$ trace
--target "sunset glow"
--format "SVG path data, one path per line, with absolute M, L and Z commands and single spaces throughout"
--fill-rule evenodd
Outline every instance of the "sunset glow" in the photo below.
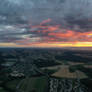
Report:
M 45 47 L 47 48 L 50 47 L 92 47 L 92 42 L 67 42 L 59 43 L 61 42 L 57 42 L 53 43 L 36 43 L 24 45 L 17 45 L 13 43 L 0 43 L 0 46 L 3 47 L 43 47 L 41 48 Z
M 14 1 L 8 0 L 10 1 L 6 2 L 10 4 L 6 7 L 2 6 L 1 8 L 7 10 L 4 16 L 4 10 L 0 10 L 0 22 L 1 20 L 0 29 L 0 47 L 92 47 L 92 11 L 91 9 L 92 3 L 90 0 L 90 6 L 87 6 L 86 2 L 83 7 L 82 3 L 84 3 L 79 0 L 75 1 L 71 0 L 66 0 L 61 2 L 61 4 L 60 5 L 59 0 L 53 1 L 53 4 L 46 0 L 46 2 L 40 1 L 42 2 L 38 1 L 32 0 L 26 2 L 23 0 L 24 4 L 21 1 L 16 3 Z M 10 12 L 11 6 L 13 6 L 15 7 Z M 4 2 L 3 2 L 3 3 L 7 4 Z M 80 4 L 78 3 L 79 1 L 80 3 Z M 85 8 L 86 6 L 86 10 Z M 27 3 L 28 2 L 30 3 Z M 80 11 L 81 10 L 83 11 Z

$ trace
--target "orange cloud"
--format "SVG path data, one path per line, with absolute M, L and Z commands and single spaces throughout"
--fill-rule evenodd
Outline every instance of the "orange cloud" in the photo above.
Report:
M 32 43 L 30 44 L 29 42 L 29 46 L 45 47 L 92 47 L 92 31 L 85 32 L 87 31 L 81 32 L 73 30 L 70 30 L 62 28 L 61 27 L 60 25 L 42 25 L 50 22 L 51 22 L 51 19 L 46 19 L 48 20 L 44 20 L 41 24 L 40 22 L 40 25 L 34 26 L 32 26 L 33 30 L 34 28 L 38 30 L 32 32 L 35 32 L 37 35 L 40 34 L 45 36 L 39 37 L 43 40 L 41 41 L 37 43 L 36 41 L 36 43 Z
M 61 26 L 59 25 L 46 25 L 46 24 L 51 22 L 52 20 L 50 19 L 48 19 L 43 21 L 38 25 L 34 26 L 30 26 L 30 34 L 34 35 L 32 36 L 34 37 L 29 37 L 31 36 L 24 38 L 25 39 L 15 41 L 15 43 L 0 43 L 0 46 L 6 46 L 19 47 L 17 46 L 22 47 L 92 47 L 92 31 L 86 32 L 81 32 L 73 30 L 61 28 Z
M 59 38 L 64 38 L 68 40 L 66 41 L 76 41 L 74 42 L 78 41 L 81 41 L 86 42 L 84 41 L 92 42 L 92 35 L 91 37 L 92 31 L 90 32 L 86 32 L 82 33 L 80 32 L 76 32 L 72 30 L 67 30 L 65 33 L 61 32 L 56 32 L 58 33 L 52 32 L 47 35 L 52 36 Z
M 41 25 L 51 22 L 51 19 L 49 17 L 48 19 L 41 22 L 40 25 Z

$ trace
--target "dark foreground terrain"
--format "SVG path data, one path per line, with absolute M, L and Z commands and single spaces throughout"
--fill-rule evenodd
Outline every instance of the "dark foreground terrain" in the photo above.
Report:
M 31 48 L 0 48 L 0 92 L 92 92 L 92 87 L 91 89 L 92 81 L 92 48 L 91 50 L 87 49 L 83 50 L 84 49 L 61 49 L 57 48 L 49 49 Z

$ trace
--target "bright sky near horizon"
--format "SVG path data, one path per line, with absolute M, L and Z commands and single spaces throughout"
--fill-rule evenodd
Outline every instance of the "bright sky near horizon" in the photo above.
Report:
M 0 47 L 92 47 L 92 0 L 0 0 Z

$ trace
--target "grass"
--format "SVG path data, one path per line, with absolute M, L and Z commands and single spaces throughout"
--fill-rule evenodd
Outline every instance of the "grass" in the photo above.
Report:
M 45 77 L 33 77 L 31 78 L 26 78 L 23 82 L 20 88 L 22 91 L 31 92 L 46 92 L 44 91 L 48 92 L 46 91 L 47 89 L 47 83 L 48 85 L 47 78 Z
M 44 71 L 42 71 L 46 74 L 49 74 L 50 75 L 58 71 L 56 70 L 58 69 L 44 69 Z
M 0 88 L 0 92 L 6 92 L 1 86 Z
M 44 78 L 38 78 L 36 82 L 35 87 L 38 91 L 39 92 L 44 92 L 46 87 L 47 81 L 47 79 L 43 77 Z
M 16 80 L 12 80 L 6 83 L 5 87 L 6 85 L 6 89 L 7 88 L 11 90 L 16 90 L 16 87 L 20 81 L 19 79 L 14 79 Z

